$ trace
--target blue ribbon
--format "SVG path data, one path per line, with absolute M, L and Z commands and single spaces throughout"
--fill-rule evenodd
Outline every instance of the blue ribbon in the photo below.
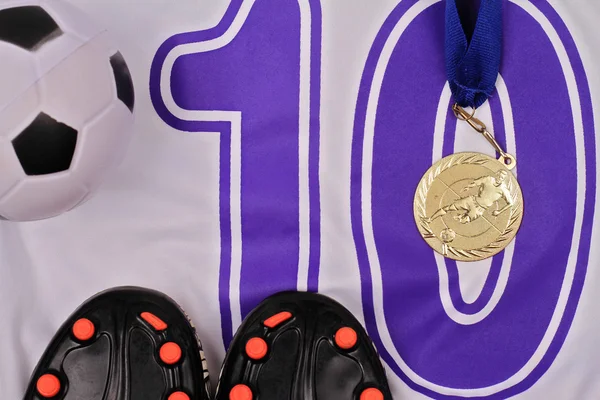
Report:
M 472 36 L 469 41 L 460 18 L 457 6 L 457 0 L 446 0 L 446 19 L 445 42 L 446 71 L 449 84 L 456 102 L 463 107 L 479 107 L 486 101 L 495 89 L 500 65 L 502 45 L 502 6 L 503 0 L 481 0 L 478 16 Z

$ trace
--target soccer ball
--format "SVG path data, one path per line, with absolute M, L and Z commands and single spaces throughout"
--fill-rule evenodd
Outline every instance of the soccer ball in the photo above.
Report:
M 113 45 L 104 30 L 98 27 L 82 12 L 70 5 L 58 0 L 16 0 L 0 5 L 0 218 L 19 221 L 45 219 L 70 210 L 87 200 L 98 187 L 106 173 L 122 159 L 131 137 L 134 105 L 134 91 L 130 72 L 121 54 Z

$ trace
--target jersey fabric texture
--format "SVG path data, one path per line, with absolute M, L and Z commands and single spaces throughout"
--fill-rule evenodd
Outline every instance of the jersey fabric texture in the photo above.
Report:
M 186 310 L 202 339 L 212 378 L 216 379 L 226 352 L 241 322 L 264 298 L 284 290 L 317 291 L 339 301 L 365 326 L 385 366 L 393 399 L 597 399 L 600 395 L 599 298 L 600 280 L 598 160 L 600 138 L 596 126 L 600 113 L 600 24 L 600 6 L 592 0 L 507 0 L 504 5 L 502 62 L 495 92 L 477 112 L 507 152 L 519 159 L 515 172 L 523 191 L 525 217 L 515 242 L 494 258 L 476 263 L 453 262 L 435 254 L 417 232 L 412 214 L 415 189 L 424 172 L 436 161 L 458 151 L 472 151 L 495 155 L 485 139 L 454 118 L 444 59 L 444 0 L 411 0 L 213 0 L 69 0 L 109 29 L 133 76 L 136 98 L 134 136 L 124 161 L 89 202 L 57 218 L 28 223 L 0 222 L 0 320 L 2 324 L 0 390 L 3 399 L 22 399 L 34 368 L 56 331 L 78 305 L 96 293 L 115 286 L 143 286 L 164 292 Z

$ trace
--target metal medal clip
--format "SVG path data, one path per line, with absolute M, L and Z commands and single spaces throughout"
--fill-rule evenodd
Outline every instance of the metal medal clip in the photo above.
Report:
M 464 108 L 457 104 L 454 104 L 452 108 L 455 115 L 458 119 L 466 122 L 476 131 L 483 135 L 488 142 L 489 142 L 500 155 L 499 161 L 509 170 L 516 168 L 516 158 L 510 154 L 506 153 L 495 139 L 493 135 L 488 131 L 486 126 L 482 121 L 475 117 L 476 108 L 473 108 L 471 113 L 467 112 Z

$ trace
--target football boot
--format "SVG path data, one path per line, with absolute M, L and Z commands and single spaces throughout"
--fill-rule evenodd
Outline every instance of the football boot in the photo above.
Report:
M 87 301 L 73 313 L 59 330 L 47 348 L 33 374 L 24 399 L 31 400 L 209 400 L 209 379 L 201 344 L 189 319 L 177 304 L 162 293 L 142 288 L 126 287 L 108 290 L 97 295 Z
M 225 359 L 216 396 L 216 400 L 392 400 L 385 372 L 374 345 L 357 319 L 339 303 L 323 295 L 308 293 L 285 292 L 273 296 L 265 300 L 246 317 L 233 340 Z

